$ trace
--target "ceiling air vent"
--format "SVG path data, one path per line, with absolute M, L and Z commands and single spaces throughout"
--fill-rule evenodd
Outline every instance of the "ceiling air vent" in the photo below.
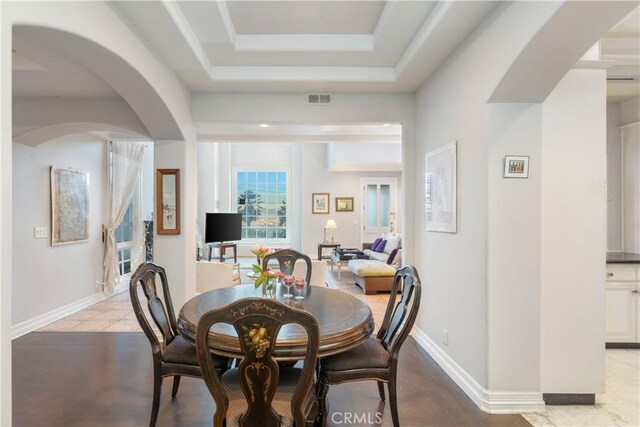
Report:
M 308 94 L 307 97 L 307 104 L 312 105 L 329 105 L 331 102 L 331 95 L 327 94 Z

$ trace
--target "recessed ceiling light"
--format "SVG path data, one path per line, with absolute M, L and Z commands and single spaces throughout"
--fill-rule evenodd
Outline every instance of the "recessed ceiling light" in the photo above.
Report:
M 266 128 L 270 126 L 268 123 L 263 123 L 259 124 L 259 127 Z
M 391 125 L 389 123 L 385 123 L 381 126 L 385 127 L 389 127 Z

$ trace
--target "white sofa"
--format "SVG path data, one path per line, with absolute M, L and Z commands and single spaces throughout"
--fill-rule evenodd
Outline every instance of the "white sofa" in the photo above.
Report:
M 241 280 L 240 273 L 240 264 L 235 264 L 221 263 L 218 261 L 196 261 L 196 292 L 201 293 L 215 289 L 240 284 Z
M 388 242 L 385 246 L 383 252 L 376 252 L 371 249 L 371 243 L 367 243 L 363 244 L 363 252 L 368 255 L 370 260 L 375 260 L 387 263 L 390 254 L 397 248 L 399 248 L 391 264 L 397 268 L 401 265 L 401 259 L 402 235 L 397 233 L 390 233 L 379 236 Z

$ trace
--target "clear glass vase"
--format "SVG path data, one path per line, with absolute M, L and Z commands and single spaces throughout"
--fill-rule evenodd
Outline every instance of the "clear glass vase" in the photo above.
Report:
M 262 297 L 269 298 L 275 298 L 276 294 L 276 279 L 269 279 L 262 284 Z

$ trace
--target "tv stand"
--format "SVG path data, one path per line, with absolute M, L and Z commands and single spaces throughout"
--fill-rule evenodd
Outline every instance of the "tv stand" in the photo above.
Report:
M 226 259 L 226 249 L 233 249 L 233 253 L 234 263 L 237 263 L 237 243 L 230 243 L 220 242 L 218 243 L 208 243 L 209 249 L 210 247 L 209 254 L 209 261 L 211 261 L 212 255 L 212 248 L 219 248 L 219 260 L 222 264 Z

